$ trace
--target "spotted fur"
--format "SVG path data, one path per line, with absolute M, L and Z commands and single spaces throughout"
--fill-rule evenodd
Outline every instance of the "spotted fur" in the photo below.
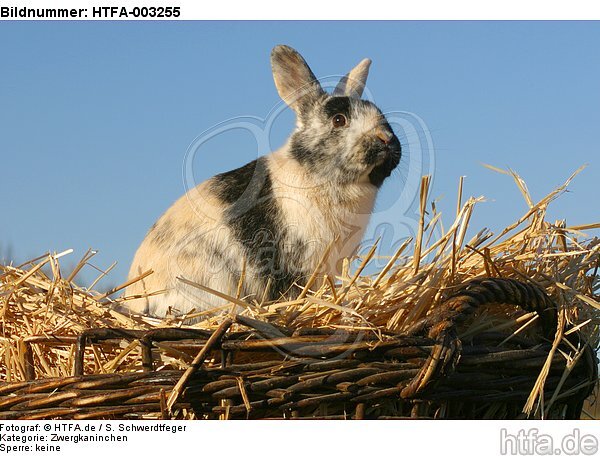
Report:
M 154 273 L 128 287 L 126 294 L 142 296 L 129 301 L 128 308 L 133 312 L 164 316 L 167 312 L 182 313 L 228 305 L 227 301 L 203 290 L 181 283 L 179 276 L 226 294 L 235 295 L 241 282 L 242 297 L 259 301 L 296 296 L 308 277 L 312 274 L 327 246 L 334 243 L 328 260 L 320 273 L 334 276 L 339 273 L 342 259 L 353 255 L 364 233 L 379 188 L 400 161 L 401 146 L 382 113 L 373 103 L 360 99 L 368 72 L 370 61 L 364 60 L 341 80 L 333 95 L 329 95 L 323 90 L 303 58 L 288 46 L 276 46 L 271 59 L 275 83 L 280 95 L 297 114 L 297 127 L 283 148 L 237 169 L 214 176 L 182 196 L 152 227 L 136 253 L 130 271 L 131 279 L 152 268 Z M 336 128 L 331 119 L 340 113 L 348 120 L 345 126 Z M 165 293 L 144 296 L 161 290 Z

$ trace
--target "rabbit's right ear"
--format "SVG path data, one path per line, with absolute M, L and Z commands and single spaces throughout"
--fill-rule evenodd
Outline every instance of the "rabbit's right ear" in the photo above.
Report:
M 357 98 L 361 98 L 362 94 L 364 90 L 371 63 L 371 59 L 364 59 L 346 75 L 341 79 L 334 91 L 333 96 L 347 96 Z
M 281 98 L 297 113 L 301 113 L 304 107 L 324 93 L 322 88 L 315 76 L 305 61 L 300 54 L 289 46 L 279 45 L 272 50 L 271 57 L 271 62 L 274 80 L 276 87 Z

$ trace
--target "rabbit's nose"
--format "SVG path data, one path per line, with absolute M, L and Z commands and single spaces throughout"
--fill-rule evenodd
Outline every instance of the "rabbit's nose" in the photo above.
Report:
M 375 133 L 375 136 L 379 139 L 386 145 L 390 143 L 393 138 L 393 134 L 389 131 L 384 129 L 377 129 Z

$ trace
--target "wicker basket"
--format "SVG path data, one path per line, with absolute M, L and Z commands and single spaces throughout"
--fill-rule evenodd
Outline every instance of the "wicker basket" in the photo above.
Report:
M 587 345 L 577 363 L 568 368 L 560 350 L 569 351 L 569 345 L 584 345 L 579 332 L 574 331 L 557 346 L 551 342 L 557 330 L 557 307 L 544 292 L 534 286 L 510 279 L 485 279 L 471 282 L 403 334 L 386 334 L 363 331 L 342 331 L 325 328 L 302 328 L 294 331 L 268 323 L 240 316 L 225 320 L 216 331 L 171 328 L 146 331 L 115 329 L 88 330 L 75 339 L 42 336 L 28 339 L 28 343 L 76 344 L 75 376 L 65 378 L 34 379 L 33 368 L 29 372 L 29 382 L 0 384 L 0 419 L 93 418 L 253 418 L 329 419 L 414 418 L 483 418 L 506 419 L 527 417 L 522 411 L 544 368 L 548 372 L 542 387 L 546 405 L 530 416 L 576 419 L 580 416 L 584 400 L 590 395 L 598 377 L 595 352 Z M 541 320 L 536 337 L 507 336 L 499 332 L 486 332 L 470 338 L 458 336 L 460 324 L 480 306 L 494 303 L 516 305 L 527 311 L 537 311 Z M 112 344 L 121 339 L 141 341 L 144 372 L 84 375 L 84 351 L 89 344 Z M 183 353 L 192 353 L 196 357 L 187 370 L 154 370 L 157 343 Z M 230 332 L 234 322 L 248 330 Z

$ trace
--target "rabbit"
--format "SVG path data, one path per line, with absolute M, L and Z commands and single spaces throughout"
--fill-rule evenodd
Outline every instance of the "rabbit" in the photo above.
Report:
M 361 99 L 371 62 L 365 58 L 341 80 L 331 95 L 326 93 L 301 55 L 287 45 L 278 45 L 271 52 L 273 80 L 280 97 L 296 114 L 296 128 L 281 148 L 234 170 L 215 175 L 189 191 L 170 207 L 150 229 L 135 255 L 129 275 L 133 279 L 149 269 L 154 273 L 130 285 L 124 293 L 129 296 L 150 295 L 125 301 L 129 312 L 159 317 L 230 308 L 229 300 L 210 291 L 184 283 L 180 277 L 230 296 L 238 295 L 247 302 L 297 298 L 307 280 L 321 263 L 319 274 L 335 278 L 340 273 L 342 260 L 355 254 L 361 241 L 381 185 L 397 166 L 401 157 L 401 144 L 383 114 L 372 102 Z M 328 247 L 327 261 L 321 261 Z

